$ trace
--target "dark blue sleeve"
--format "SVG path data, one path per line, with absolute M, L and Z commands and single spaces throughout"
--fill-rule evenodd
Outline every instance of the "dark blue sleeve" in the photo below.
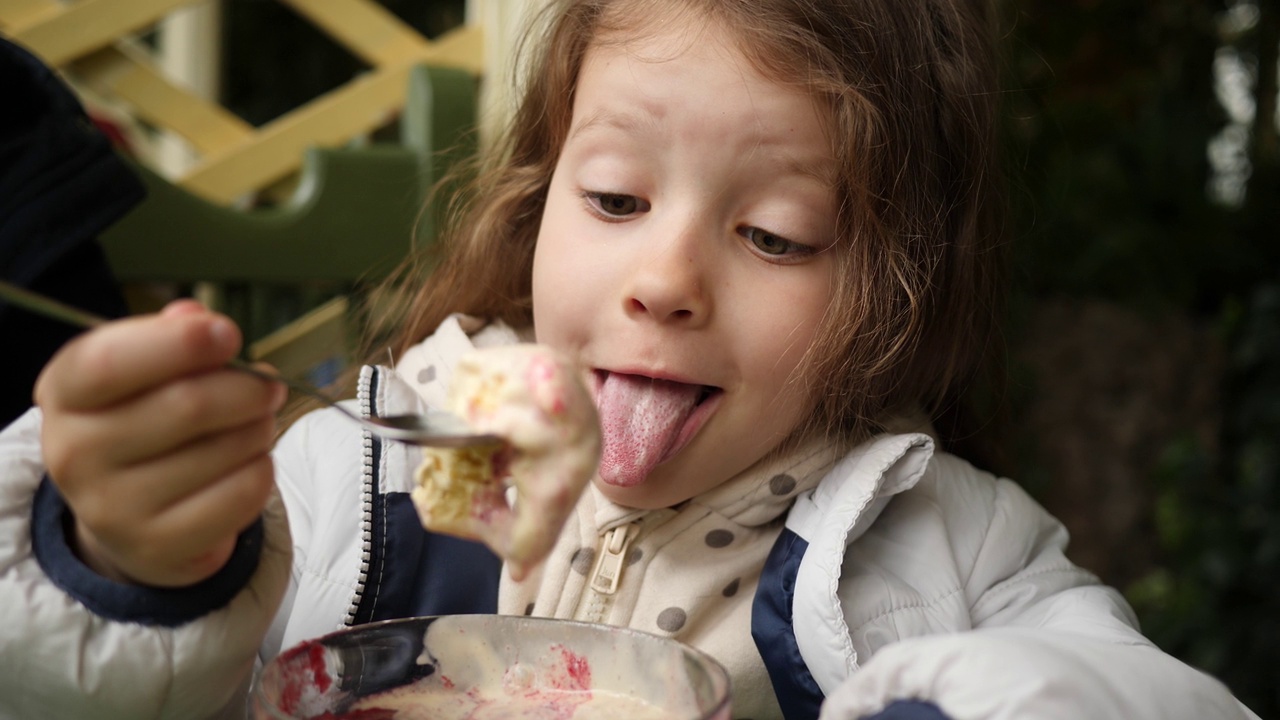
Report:
M 899 700 L 891 703 L 881 711 L 869 716 L 865 716 L 859 720 L 951 720 L 937 705 L 926 701 L 914 700 Z
M 247 585 L 257 568 L 262 550 L 264 532 L 261 517 L 240 535 L 231 559 L 217 574 L 199 583 L 185 588 L 157 588 L 119 583 L 103 578 L 83 563 L 72 551 L 67 539 L 72 520 L 70 512 L 54 485 L 45 477 L 37 491 L 32 514 L 32 545 L 36 559 L 52 582 L 97 615 L 110 620 L 156 626 L 177 627 L 223 607 Z
M 0 113 L 0 279 L 49 296 L 104 317 L 122 317 L 130 309 L 97 237 L 143 200 L 146 189 L 129 164 L 115 152 L 108 137 L 96 128 L 74 93 L 55 72 L 30 51 L 0 35 L 0 88 L 3 92 Z M 0 384 L 0 427 L 8 424 L 31 407 L 33 386 L 42 368 L 59 347 L 81 331 L 76 327 L 21 310 L 0 300 L 0 337 L 5 338 L 4 382 Z

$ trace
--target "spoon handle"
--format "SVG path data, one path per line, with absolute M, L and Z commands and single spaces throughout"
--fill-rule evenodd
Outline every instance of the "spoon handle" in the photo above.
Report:
M 65 304 L 56 300 L 30 291 L 0 279 L 0 298 L 32 312 L 79 327 L 90 329 L 106 323 L 107 319 Z M 271 382 L 279 382 L 298 392 L 308 395 L 332 406 L 336 406 L 335 401 L 319 390 L 304 383 L 287 378 L 279 374 L 263 370 L 237 358 L 233 358 L 226 363 L 227 366 Z
M 7 282 L 0 280 L 0 297 L 15 305 L 44 316 L 83 328 L 92 328 L 105 323 L 106 319 L 33 292 Z
M 304 382 L 292 379 L 280 374 L 262 369 L 238 358 L 233 358 L 226 363 L 226 367 L 237 370 L 270 382 L 279 382 L 292 390 L 311 397 L 339 410 L 354 419 L 359 420 L 358 416 L 353 414 L 324 392 Z
M 381 436 L 414 445 L 426 445 L 444 447 L 459 447 L 503 442 L 497 435 L 472 433 L 461 419 L 445 411 L 430 411 L 430 416 L 408 415 L 379 418 L 362 418 L 319 389 L 303 381 L 291 379 L 275 372 L 264 370 L 238 358 L 234 358 L 225 363 L 225 367 L 249 374 L 269 382 L 279 382 L 292 390 L 311 397 L 338 411 L 356 423 Z M 83 328 L 94 328 L 109 320 L 0 280 L 0 299 L 41 315 Z

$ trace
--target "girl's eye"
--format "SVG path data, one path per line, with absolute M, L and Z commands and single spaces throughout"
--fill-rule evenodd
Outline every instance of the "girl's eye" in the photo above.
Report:
M 755 227 L 746 227 L 741 230 L 742 235 L 751 242 L 754 247 L 765 255 L 776 257 L 807 254 L 811 249 L 807 246 L 796 243 L 777 235 Z
M 624 194 L 596 192 L 586 192 L 584 194 L 591 206 L 609 218 L 621 218 L 638 212 L 642 212 L 648 209 L 648 203 L 634 196 Z

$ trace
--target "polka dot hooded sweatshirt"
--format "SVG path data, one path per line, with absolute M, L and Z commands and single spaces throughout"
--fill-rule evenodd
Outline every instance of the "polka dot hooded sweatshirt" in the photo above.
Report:
M 813 442 L 787 453 L 770 455 L 723 484 L 674 508 L 638 510 L 611 503 L 591 484 L 567 522 L 551 554 L 528 578 L 517 584 L 504 572 L 499 593 L 499 612 L 606 623 L 673 637 L 705 651 L 725 665 L 734 681 L 735 717 L 777 717 L 779 712 L 766 669 L 751 636 L 752 603 L 764 561 L 782 530 L 784 519 L 796 496 L 814 488 L 838 458 L 834 448 Z M 482 328 L 470 318 L 455 317 L 427 341 L 404 356 L 395 370 L 431 405 L 442 404 L 453 359 L 470 344 L 483 347 L 529 339 L 497 324 Z
M 637 510 L 610 503 L 592 484 L 584 494 L 547 561 L 527 580 L 517 584 L 504 575 L 499 596 L 499 611 L 606 623 L 674 637 L 701 649 L 721 661 L 734 679 L 734 713 L 743 717 L 766 717 L 778 714 L 769 678 L 751 635 L 752 603 L 762 566 L 782 528 L 781 521 L 796 494 L 811 489 L 831 466 L 833 455 L 826 447 L 810 446 L 788 455 L 765 459 L 719 487 L 670 509 Z

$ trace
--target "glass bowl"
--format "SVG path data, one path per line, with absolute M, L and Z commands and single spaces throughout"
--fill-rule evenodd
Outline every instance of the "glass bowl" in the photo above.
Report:
M 492 718 L 551 720 L 588 720 L 592 718 L 660 718 L 674 720 L 729 720 L 730 683 L 725 669 L 710 656 L 672 639 L 624 628 L 562 620 L 500 615 L 450 615 L 386 621 L 353 627 L 288 648 L 263 668 L 252 694 L 253 717 L 262 720 L 485 720 Z

